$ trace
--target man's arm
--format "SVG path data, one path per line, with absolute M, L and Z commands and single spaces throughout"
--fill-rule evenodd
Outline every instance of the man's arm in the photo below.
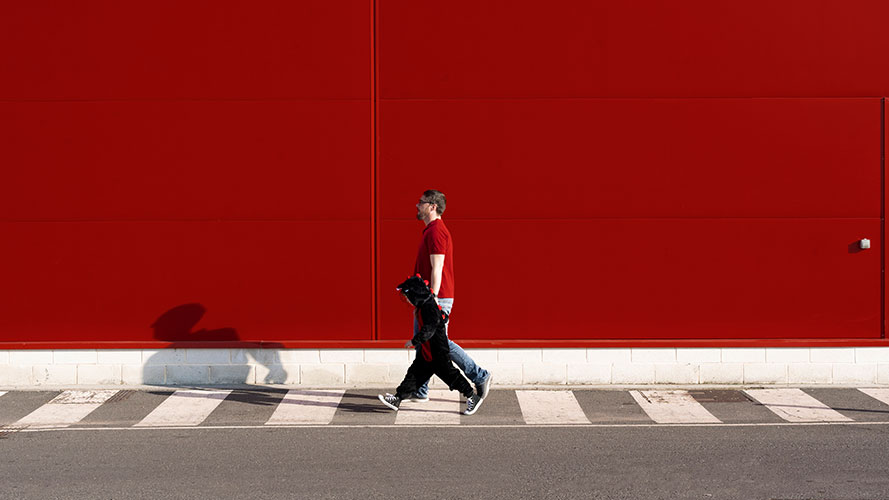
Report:
M 445 254 L 431 254 L 430 257 L 432 269 L 430 281 L 430 286 L 434 294 L 438 296 L 441 284 L 443 268 L 445 259 Z

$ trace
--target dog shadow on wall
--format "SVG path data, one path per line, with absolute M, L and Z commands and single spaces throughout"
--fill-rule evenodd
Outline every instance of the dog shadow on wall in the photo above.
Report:
M 197 302 L 174 307 L 157 318 L 151 326 L 156 340 L 170 342 L 170 346 L 155 353 L 143 364 L 143 383 L 148 384 L 173 385 L 226 385 L 284 383 L 288 378 L 277 356 L 277 350 L 283 345 L 263 342 L 264 349 L 221 347 L 217 349 L 194 348 L 194 342 L 232 342 L 241 340 L 235 328 L 204 329 L 194 330 L 206 312 L 206 308 Z

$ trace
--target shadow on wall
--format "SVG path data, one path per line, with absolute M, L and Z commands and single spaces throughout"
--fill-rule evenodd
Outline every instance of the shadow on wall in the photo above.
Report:
M 231 357 L 220 359 L 209 353 L 207 360 L 185 359 L 185 355 L 174 354 L 172 350 L 193 347 L 193 342 L 220 342 L 241 340 L 236 329 L 229 328 L 193 330 L 206 312 L 206 308 L 198 302 L 175 307 L 162 314 L 151 326 L 155 339 L 171 343 L 169 347 L 151 356 L 143 365 L 143 383 L 167 385 L 223 384 L 253 384 L 251 364 L 265 367 L 263 383 L 283 383 L 288 377 L 276 357 L 281 344 L 263 343 L 267 349 L 242 349 L 222 348 Z M 195 357 L 199 351 L 192 351 Z
M 213 330 L 201 329 L 193 332 L 192 330 L 206 313 L 206 308 L 200 304 L 195 303 L 177 306 L 161 315 L 151 326 L 154 331 L 154 339 L 173 342 L 182 341 L 190 342 L 199 341 L 227 341 L 240 340 L 237 331 L 233 328 L 224 328 Z

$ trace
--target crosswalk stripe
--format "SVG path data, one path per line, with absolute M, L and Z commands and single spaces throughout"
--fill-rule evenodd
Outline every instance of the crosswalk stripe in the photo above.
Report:
M 572 392 L 566 390 L 556 391 L 517 390 L 516 394 L 524 420 L 528 424 L 586 424 L 590 423 Z
M 885 404 L 889 404 L 889 389 L 885 388 L 861 388 L 858 390 L 876 399 Z
M 573 391 L 515 390 L 516 399 L 509 398 L 487 403 L 475 417 L 461 417 L 465 399 L 454 391 L 433 390 L 427 403 L 404 401 L 396 414 L 388 413 L 376 400 L 370 401 L 367 394 L 352 401 L 345 390 L 293 390 L 264 400 L 277 403 L 260 412 L 246 405 L 229 390 L 177 390 L 170 396 L 156 396 L 130 399 L 138 410 L 126 411 L 125 403 L 112 408 L 111 403 L 128 400 L 126 391 L 108 390 L 76 390 L 41 392 L 39 397 L 25 397 L 17 391 L 0 391 L 0 429 L 23 429 L 48 430 L 78 427 L 90 420 L 106 422 L 115 415 L 133 415 L 121 420 L 120 425 L 143 428 L 208 426 L 241 418 L 251 419 L 261 426 L 327 426 L 337 422 L 336 416 L 345 410 L 351 417 L 346 420 L 359 426 L 404 426 L 411 425 L 441 427 L 464 424 L 476 426 L 493 423 L 485 417 L 489 408 L 495 422 L 502 421 L 504 408 L 510 408 L 509 422 L 549 426 L 592 425 L 580 403 L 589 407 L 591 419 L 611 415 L 612 407 L 595 407 L 595 397 Z M 857 423 L 851 418 L 833 408 L 861 408 L 861 412 L 889 402 L 889 388 L 850 388 L 846 398 L 838 393 L 826 393 L 822 403 L 819 392 L 789 388 L 743 390 L 750 399 L 761 404 L 750 420 L 775 420 L 762 413 L 764 407 L 788 424 L 836 424 Z M 684 390 L 624 390 L 621 405 L 632 404 L 637 425 L 651 421 L 652 425 L 727 425 L 714 415 L 697 394 Z M 146 400 L 151 402 L 153 410 L 137 424 L 131 425 L 152 408 L 145 407 Z M 356 404 L 375 411 L 354 411 Z M 869 397 L 877 400 L 869 403 L 861 397 Z M 738 417 L 718 414 L 729 419 Z M 879 414 L 868 420 L 879 420 Z M 107 410 L 101 406 L 108 402 Z
M 265 425 L 312 424 L 326 424 L 331 422 L 344 394 L 345 390 L 290 390 L 281 401 L 274 412 Z
M 66 427 L 77 423 L 99 407 L 106 401 L 119 391 L 115 390 L 104 390 L 82 391 L 71 390 L 64 391 L 47 403 L 41 406 L 15 423 L 16 427 L 42 428 L 53 427 Z
M 721 421 L 713 415 L 690 395 L 687 390 L 672 390 L 670 391 L 629 391 L 633 398 L 651 419 L 657 423 L 721 423 Z
M 460 425 L 460 420 L 462 397 L 457 391 L 443 390 L 429 390 L 429 402 L 422 403 L 406 400 L 402 402 L 397 414 L 395 422 L 396 425 L 429 424 L 445 424 Z
M 218 405 L 222 403 L 231 392 L 231 390 L 177 390 L 134 426 L 141 427 L 168 426 L 195 426 L 203 422 Z
M 836 422 L 851 421 L 853 420 L 836 411 L 799 389 L 789 388 L 787 389 L 753 389 L 744 391 L 783 419 L 790 422 Z

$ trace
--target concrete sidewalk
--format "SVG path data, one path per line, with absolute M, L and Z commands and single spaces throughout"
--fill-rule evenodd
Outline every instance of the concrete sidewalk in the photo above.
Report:
M 497 383 L 518 386 L 556 385 L 561 386 L 686 385 L 817 384 L 843 386 L 889 384 L 889 347 L 695 348 L 466 349 L 477 363 L 495 374 Z M 0 386 L 24 387 L 71 386 L 84 387 L 102 385 L 137 387 L 148 385 L 212 385 L 255 384 L 267 386 L 283 385 L 305 387 L 384 387 L 398 385 L 415 355 L 411 349 L 217 349 L 107 350 L 20 350 L 0 351 Z

